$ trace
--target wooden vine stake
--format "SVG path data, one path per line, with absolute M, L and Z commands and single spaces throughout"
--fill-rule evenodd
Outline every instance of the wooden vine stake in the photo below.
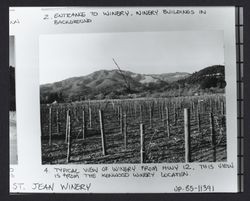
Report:
M 143 119 L 143 117 L 142 114 L 143 116 L 142 111 L 143 113 L 142 109 L 142 105 L 140 105 L 140 123 L 142 123 Z
M 49 146 L 51 146 L 52 142 L 52 109 L 53 108 L 49 107 Z
M 150 105 L 149 110 L 149 114 L 150 116 L 149 115 L 150 121 L 150 128 L 152 128 L 152 107 Z
M 140 126 L 140 130 L 141 144 L 141 163 L 144 163 L 144 157 L 145 153 L 144 146 L 144 126 L 141 122 Z
M 69 110 L 67 110 L 66 113 L 66 121 L 65 134 L 65 143 L 67 143 L 68 139 L 68 130 L 69 116 Z
M 59 135 L 60 130 L 59 129 L 59 112 L 57 107 L 56 116 L 56 122 L 57 134 Z
M 196 111 L 197 119 L 197 124 L 198 132 L 200 133 L 201 130 L 200 119 L 199 107 L 198 106 Z
M 176 105 L 174 103 L 174 124 L 175 126 L 177 122 L 176 111 Z
M 82 135 L 83 133 L 82 137 L 83 141 L 84 140 L 86 136 L 86 114 L 84 110 L 82 112 L 82 119 L 83 117 L 82 122 Z
M 190 132 L 190 109 L 186 108 L 184 108 L 184 125 L 185 141 L 185 161 L 186 163 L 191 162 L 191 148 L 190 137 L 191 133 Z
M 211 139 L 211 144 L 213 151 L 213 162 L 216 162 L 216 139 L 214 125 L 214 118 L 213 113 L 210 113 L 210 123 Z
M 225 114 L 224 107 L 224 102 L 222 100 L 221 105 L 221 115 L 224 115 Z
M 120 105 L 117 109 L 117 118 L 119 122 L 120 120 Z
M 66 130 L 68 130 L 67 134 L 68 132 L 67 141 L 67 160 L 66 158 L 68 164 L 70 162 L 71 150 L 71 118 L 70 114 L 71 115 L 69 111 L 67 111 L 68 113 L 68 129 Z
M 158 114 L 160 119 L 162 119 L 161 112 L 160 102 L 158 102 Z
M 99 110 L 100 127 L 101 136 L 102 144 L 102 150 L 104 157 L 106 154 L 106 143 L 104 131 L 104 127 L 103 116 L 103 111 L 101 110 Z
M 163 123 L 164 121 L 164 103 L 162 103 L 161 105 L 161 109 L 162 115 L 161 113 Z
M 124 110 L 120 109 L 120 133 L 123 134 L 123 111 Z
M 89 108 L 89 128 L 92 128 L 92 111 L 90 105 Z
M 127 115 L 125 111 L 124 116 L 124 148 L 127 149 Z
M 165 108 L 166 112 L 166 130 L 168 138 L 170 137 L 170 132 L 169 119 L 169 112 L 168 107 Z

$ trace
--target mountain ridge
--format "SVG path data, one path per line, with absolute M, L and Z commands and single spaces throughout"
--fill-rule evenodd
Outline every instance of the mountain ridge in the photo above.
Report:
M 130 71 L 119 70 L 117 69 L 107 70 L 103 69 L 84 76 L 73 77 L 52 83 L 40 85 L 40 89 L 41 103 L 50 103 L 55 101 L 60 102 L 69 102 L 90 99 L 103 99 L 107 98 L 111 99 L 116 98 L 133 98 L 140 97 L 161 96 L 165 97 L 177 95 L 175 91 L 178 87 L 180 96 L 180 87 L 182 90 L 182 95 L 186 95 L 187 89 L 192 90 L 191 94 L 198 92 L 202 88 L 206 89 L 207 88 L 224 88 L 221 83 L 225 80 L 224 71 L 224 66 L 218 65 L 207 67 L 197 72 L 192 73 L 180 72 L 156 74 L 146 74 L 134 73 Z M 203 83 L 206 79 L 207 85 Z
M 41 86 L 52 85 L 59 82 L 63 82 L 68 80 L 77 79 L 92 75 L 92 74 L 104 71 L 110 72 L 111 71 L 116 71 L 120 72 L 119 71 L 118 69 L 105 70 L 107 69 L 101 69 L 99 70 L 86 75 L 80 76 L 76 76 L 60 80 L 60 81 L 46 83 L 39 85 Z M 121 71 L 126 73 L 126 72 L 130 74 L 142 75 L 147 76 L 156 76 L 156 77 L 160 76 L 177 74 L 184 75 L 188 75 L 191 73 L 183 72 L 179 72 L 169 73 L 155 74 L 145 73 L 147 74 L 136 73 L 130 72 L 132 71 L 127 71 L 121 70 Z

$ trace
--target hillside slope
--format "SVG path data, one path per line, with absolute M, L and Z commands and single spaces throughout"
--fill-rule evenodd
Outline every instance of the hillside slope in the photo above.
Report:
M 16 109 L 15 93 L 15 68 L 11 66 L 9 67 L 9 71 L 10 87 L 10 111 L 15 111 Z
M 93 99 L 103 99 L 107 98 L 111 99 L 118 98 L 152 97 L 164 97 L 186 95 L 192 95 L 196 93 L 204 93 L 209 89 L 213 88 L 213 92 L 224 92 L 222 90 L 225 86 L 225 79 L 224 66 L 211 66 L 191 74 L 182 72 L 158 74 L 139 74 L 128 71 L 110 70 L 100 70 L 85 76 L 78 77 L 74 77 L 54 83 L 41 85 L 40 88 L 41 103 L 50 103 L 55 101 L 60 102 L 66 102 Z

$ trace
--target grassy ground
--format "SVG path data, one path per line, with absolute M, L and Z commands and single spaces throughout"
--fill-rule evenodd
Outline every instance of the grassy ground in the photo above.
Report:
M 140 129 L 139 124 L 140 120 L 139 116 L 128 116 L 127 135 L 127 148 L 124 147 L 124 136 L 121 134 L 119 120 L 115 119 L 115 114 L 111 112 L 104 117 L 107 155 L 103 157 L 101 142 L 101 136 L 98 125 L 98 116 L 93 116 L 93 124 L 92 128 L 88 128 L 85 140 L 81 140 L 81 126 L 76 124 L 77 120 L 72 121 L 72 129 L 75 135 L 72 137 L 71 159 L 70 163 L 83 164 L 92 164 L 135 163 L 140 163 Z M 150 129 L 148 115 L 144 116 L 145 133 L 144 137 L 145 145 L 145 154 L 144 163 L 174 163 L 185 162 L 184 137 L 184 123 L 183 114 L 181 111 L 176 123 L 173 122 L 173 108 L 170 112 L 170 138 L 167 137 L 165 120 L 160 118 L 156 110 L 153 118 L 152 127 Z M 213 151 L 211 143 L 209 112 L 200 115 L 201 127 L 199 131 L 198 127 L 196 117 L 193 113 L 191 119 L 191 145 L 192 153 L 191 160 L 194 162 L 213 162 Z M 52 145 L 49 147 L 48 138 L 42 138 L 42 164 L 66 164 L 67 145 L 64 141 L 65 133 L 64 135 L 65 128 L 64 127 L 59 135 L 54 133 L 52 137 Z M 226 128 L 221 125 L 222 114 L 216 113 L 215 120 L 216 143 L 216 161 L 227 161 L 226 144 Z M 46 130 L 44 127 L 44 133 L 47 134 Z M 65 120 L 63 120 L 63 125 L 65 124 Z M 81 118 L 79 122 L 81 125 Z

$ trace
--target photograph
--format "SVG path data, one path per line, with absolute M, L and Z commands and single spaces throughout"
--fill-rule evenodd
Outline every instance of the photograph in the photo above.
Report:
M 224 35 L 222 30 L 195 30 L 175 31 L 146 32 L 121 32 L 43 35 L 39 36 L 39 72 L 40 94 L 41 148 L 42 165 L 57 164 L 125 164 L 223 162 L 227 161 L 226 103 L 226 81 L 224 55 Z M 16 145 L 11 139 L 11 146 L 16 151 Z M 11 110 L 10 115 L 14 120 L 15 112 Z M 9 60 L 14 60 L 12 55 Z
M 9 136 L 10 158 L 10 163 L 11 165 L 16 164 L 18 163 L 17 150 L 17 140 L 16 121 L 16 105 L 15 78 L 15 43 L 14 36 L 9 36 L 9 66 L 10 86 L 10 97 L 9 116 L 9 132 L 10 138 Z

